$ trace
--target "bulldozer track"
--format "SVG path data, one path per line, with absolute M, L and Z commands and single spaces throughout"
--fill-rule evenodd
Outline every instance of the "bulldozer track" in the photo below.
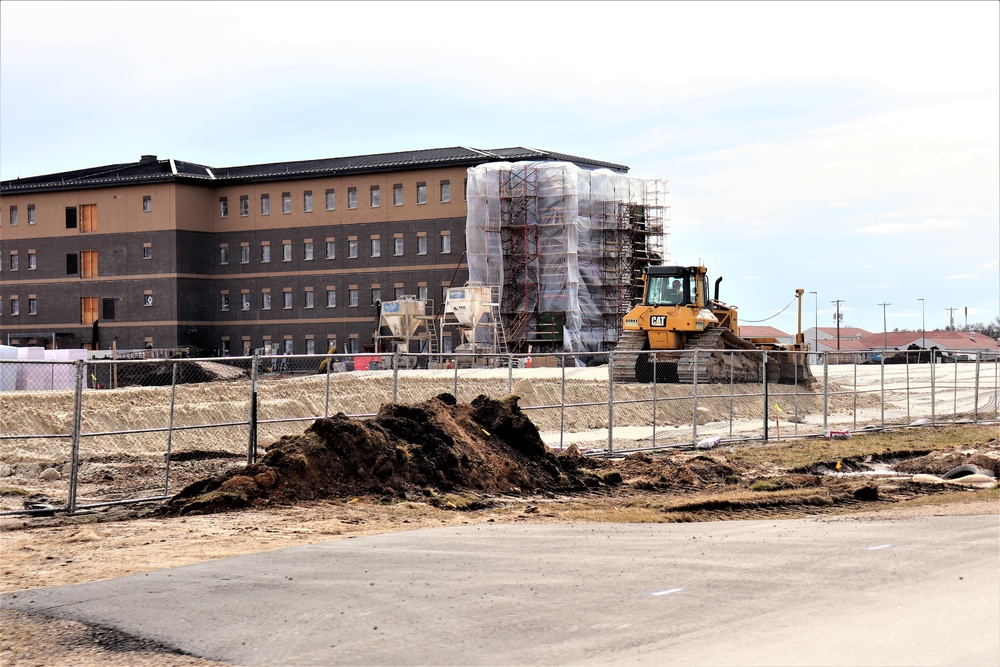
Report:
M 647 334 L 642 331 L 623 331 L 614 350 L 612 377 L 614 382 L 636 382 L 635 371 L 636 365 L 639 355 L 647 343 Z

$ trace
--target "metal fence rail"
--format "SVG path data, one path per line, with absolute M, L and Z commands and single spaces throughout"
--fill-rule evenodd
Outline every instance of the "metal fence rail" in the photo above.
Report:
M 354 418 L 372 418 L 384 403 L 416 403 L 446 392 L 467 403 L 482 394 L 497 399 L 513 393 L 553 449 L 574 445 L 595 456 L 731 441 L 825 436 L 834 430 L 888 429 L 911 425 L 998 421 L 998 362 L 978 356 L 963 363 L 920 363 L 915 352 L 901 364 L 837 365 L 828 354 L 816 355 L 823 363 L 812 367 L 813 382 L 705 383 L 695 374 L 692 384 L 613 383 L 608 366 L 586 367 L 584 358 L 566 354 L 531 355 L 311 355 L 184 359 L 0 360 L 0 484 L 17 469 L 48 466 L 64 471 L 48 488 L 66 498 L 62 511 L 163 499 L 178 491 L 177 461 L 222 456 L 243 463 L 254 462 L 264 447 L 283 436 L 301 433 L 312 420 L 341 413 Z M 124 461 L 147 472 L 160 471 L 162 483 L 132 483 L 107 471 L 108 463 Z M 92 484 L 103 475 L 112 477 L 105 486 L 81 496 L 80 482 Z M 779 362 L 782 352 L 760 352 L 762 364 Z M 53 510 L 0 508 L 0 515 Z

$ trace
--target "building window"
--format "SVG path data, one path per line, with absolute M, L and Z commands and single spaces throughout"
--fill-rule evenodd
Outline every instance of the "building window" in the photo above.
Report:
M 228 293 L 224 293 L 220 296 L 222 297 L 221 308 L 222 311 L 229 311 L 230 305 L 230 298 Z
M 304 290 L 304 308 L 309 309 L 314 308 L 314 292 L 310 289 Z M 288 293 L 290 298 L 291 294 Z
M 144 244 L 143 249 L 143 259 L 146 260 L 152 259 L 152 249 L 151 244 Z
M 244 311 L 250 311 L 250 296 L 248 292 L 242 292 L 241 295 L 241 309 Z
M 35 270 L 37 267 L 37 263 L 36 254 L 30 250 L 27 255 L 28 262 L 27 267 L 28 270 Z
M 358 288 L 349 288 L 349 307 L 358 307 L 359 303 L 358 296 L 359 298 Z M 15 312 L 11 314 L 16 314 Z
M 394 237 L 394 256 L 402 256 L 404 253 L 404 237 Z
M 371 289 L 371 303 L 373 306 L 379 304 L 381 300 L 381 291 L 379 287 L 375 287 Z
M 81 251 L 81 278 L 96 278 L 99 274 L 99 262 L 98 251 Z
M 10 315 L 19 315 L 19 298 L 16 296 L 10 298 Z
M 151 196 L 143 196 L 142 205 L 142 212 L 151 212 L 152 208 L 151 200 Z
M 335 241 L 326 241 L 326 259 L 336 259 L 336 246 Z
M 326 210 L 335 210 L 335 189 L 327 189 L 325 193 L 326 199 Z
M 102 311 L 100 319 L 107 320 L 115 320 L 115 298 L 104 298 L 102 301 Z
M 149 307 L 153 306 L 153 301 L 154 301 L 152 293 L 147 293 L 143 295 L 143 303 L 144 307 Z
M 67 275 L 77 275 L 79 271 L 79 257 L 77 253 L 66 254 L 66 271 Z
M 313 211 L 313 199 L 311 190 L 306 190 L 303 194 L 303 210 L 308 213 Z
M 261 249 L 261 263 L 269 263 L 271 258 L 270 249 L 270 244 L 262 244 Z
M 77 228 L 77 207 L 66 207 L 65 212 L 66 228 L 68 229 Z
M 418 300 L 427 301 L 428 297 L 428 288 L 425 284 L 421 286 L 418 286 L 417 292 L 417 296 Z
M 440 200 L 442 203 L 446 203 L 450 202 L 451 193 L 450 190 L 450 180 L 442 180 L 440 183 Z
M 292 246 L 290 242 L 284 242 L 282 245 L 282 249 L 283 253 L 282 257 L 284 262 L 292 262 Z
M 220 264 L 225 265 L 229 264 L 229 249 L 226 247 L 222 247 L 220 250 Z
M 380 186 L 375 185 L 370 187 L 370 206 L 373 208 L 380 206 Z
M 269 194 L 262 194 L 260 198 L 260 209 L 261 215 L 269 215 L 270 211 L 270 201 Z
M 450 235 L 442 234 L 440 238 L 441 240 L 441 254 L 447 254 L 451 252 L 451 239 Z
M 284 355 L 293 355 L 293 339 L 288 338 L 283 341 L 284 347 Z
M 27 205 L 28 224 L 33 226 L 36 222 L 35 205 Z
M 240 195 L 240 217 L 247 217 L 249 214 L 249 195 Z
M 271 296 L 270 292 L 262 292 L 262 310 L 271 310 Z
M 326 304 L 327 308 L 336 308 L 336 288 L 328 288 L 326 291 Z
M 228 338 L 221 339 L 221 356 L 230 356 L 230 342 Z
M 418 236 L 417 241 L 418 245 L 417 252 L 418 255 L 427 255 L 427 236 Z
M 37 315 L 37 298 L 29 297 L 28 300 L 28 314 L 29 316 L 33 315 Z
M 11 254 L 9 261 L 10 271 L 17 271 L 19 268 L 19 256 L 16 254 Z
M 249 245 L 242 245 L 240 251 L 241 249 L 241 258 L 240 260 L 241 264 L 248 264 L 250 261 L 250 250 Z
M 292 291 L 283 291 L 283 309 L 292 309 Z
M 314 260 L 314 246 L 312 242 L 304 242 L 304 260 L 309 261 Z
M 348 240 L 349 254 L 349 258 L 358 258 L 359 244 L 358 240 Z
M 348 209 L 357 209 L 357 191 L 355 187 L 348 187 Z
M 372 238 L 371 241 L 371 257 L 380 257 L 380 251 L 381 247 L 379 238 Z
M 282 214 L 291 214 L 291 196 L 289 192 L 284 192 L 286 193 L 282 193 Z
M 397 302 L 401 299 L 404 294 L 404 288 L 398 286 L 394 288 L 394 298 Z
M 227 197 L 221 197 L 219 200 L 219 206 L 220 218 L 228 218 L 228 201 Z
M 417 185 L 417 204 L 422 205 L 426 204 L 426 196 L 427 192 L 426 183 L 420 181 Z
M 311 355 L 315 355 L 315 340 L 310 338 L 311 339 L 306 339 L 306 354 Z
M 393 202 L 394 206 L 402 206 L 403 202 L 403 184 L 393 184 Z
M 16 226 L 18 223 L 18 210 L 17 206 L 10 206 L 9 213 L 9 224 L 12 226 Z

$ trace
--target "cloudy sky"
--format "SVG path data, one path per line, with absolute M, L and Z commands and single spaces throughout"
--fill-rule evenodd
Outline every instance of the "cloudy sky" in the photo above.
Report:
M 843 324 L 871 330 L 932 328 L 958 324 L 993 320 L 1000 312 L 1000 6 L 998 2 L 669 2 L 444 3 L 190 2 L 4 2 L 0 3 L 0 178 L 6 179 L 119 162 L 153 154 L 217 167 L 461 145 L 483 148 L 527 146 L 627 164 L 634 175 L 667 179 L 670 190 L 670 251 L 677 264 L 705 263 L 713 276 L 723 275 L 722 299 L 740 307 L 741 319 L 795 331 L 795 315 L 794 290 L 805 289 L 803 326 L 833 326 L 833 301 L 842 300 Z

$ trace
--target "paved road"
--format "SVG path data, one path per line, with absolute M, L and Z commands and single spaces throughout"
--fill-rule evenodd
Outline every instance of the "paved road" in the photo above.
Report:
M 957 516 L 899 520 L 839 519 L 674 524 L 486 525 L 422 530 L 350 539 L 194 565 L 100 582 L 2 595 L 2 606 L 107 626 L 197 655 L 244 665 L 665 665 L 1000 665 L 1000 519 L 996 516 Z

